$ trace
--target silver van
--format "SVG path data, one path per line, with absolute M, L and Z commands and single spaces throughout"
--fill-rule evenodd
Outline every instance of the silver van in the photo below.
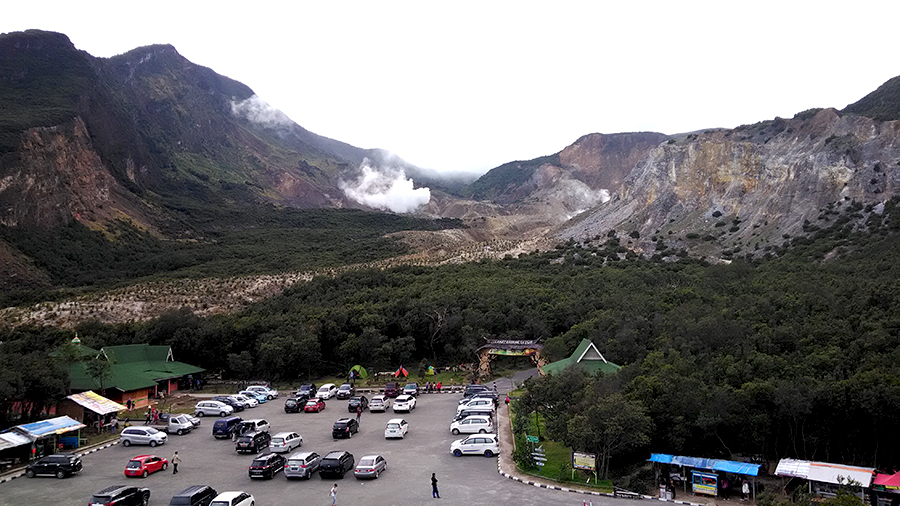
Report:
M 151 427 L 128 427 L 123 430 L 120 435 L 120 441 L 123 446 L 129 446 L 133 444 L 138 445 L 148 445 L 152 447 L 159 445 L 165 444 L 167 440 L 167 435 L 163 432 Z
M 321 456 L 314 452 L 297 452 L 288 457 L 284 470 L 284 476 L 289 479 L 294 478 L 304 478 L 309 479 L 318 469 L 321 462 Z

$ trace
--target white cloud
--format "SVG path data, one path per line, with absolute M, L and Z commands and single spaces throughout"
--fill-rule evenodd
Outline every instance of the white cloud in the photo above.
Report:
M 361 175 L 354 181 L 342 181 L 340 186 L 347 197 L 357 202 L 377 209 L 388 210 L 398 213 L 408 213 L 413 212 L 430 201 L 430 188 L 414 188 L 413 179 L 407 179 L 404 170 L 374 168 L 366 158 L 360 166 Z
M 287 115 L 272 106 L 254 94 L 250 97 L 244 100 L 236 102 L 232 99 L 231 106 L 233 116 L 242 117 L 250 121 L 266 127 L 273 128 L 288 126 L 295 124 Z

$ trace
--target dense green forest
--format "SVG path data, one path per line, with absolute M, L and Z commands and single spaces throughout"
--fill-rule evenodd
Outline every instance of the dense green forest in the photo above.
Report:
M 229 377 L 292 381 L 344 372 L 356 362 L 376 371 L 427 361 L 438 366 L 475 362 L 475 351 L 487 338 L 540 339 L 550 360 L 567 356 L 583 337 L 591 339 L 609 360 L 625 367 L 614 376 L 588 381 L 599 401 L 624 402 L 652 420 L 642 452 L 650 451 L 714 457 L 738 453 L 801 458 L 884 467 L 900 465 L 900 443 L 888 434 L 900 424 L 900 225 L 896 201 L 889 201 L 881 214 L 851 203 L 826 214 L 808 237 L 788 239 L 761 257 L 735 257 L 732 263 L 716 265 L 682 256 L 642 258 L 628 252 L 613 235 L 560 245 L 556 250 L 496 261 L 437 267 L 410 267 L 349 272 L 337 277 L 318 277 L 238 314 L 199 319 L 186 308 L 145 323 L 112 326 L 88 321 L 77 328 L 85 344 L 94 347 L 126 343 L 171 344 L 177 358 Z M 65 343 L 73 333 L 51 328 L 16 328 L 1 333 L 3 361 L 37 352 L 22 343 Z M 28 370 L 4 368 L 0 381 L 0 400 L 26 395 Z

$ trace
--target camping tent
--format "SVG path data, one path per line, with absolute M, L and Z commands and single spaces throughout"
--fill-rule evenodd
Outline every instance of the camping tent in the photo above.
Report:
M 402 366 L 394 373 L 396 378 L 401 376 L 406 377 L 408 376 L 408 371 Z
M 360 365 L 355 365 L 350 369 L 349 374 L 350 378 L 367 378 L 368 374 L 365 368 Z
M 427 369 L 426 374 L 429 375 L 435 375 L 435 370 L 433 366 L 429 366 Z

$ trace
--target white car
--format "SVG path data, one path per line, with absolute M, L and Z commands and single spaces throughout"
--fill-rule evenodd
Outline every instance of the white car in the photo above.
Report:
M 397 418 L 395 419 L 390 419 L 386 425 L 384 435 L 385 439 L 394 438 L 404 438 L 409 429 L 409 425 L 407 421 L 403 419 Z
M 245 409 L 252 407 L 250 400 L 246 397 L 242 395 L 236 394 L 226 396 L 230 399 L 237 403 Z M 257 403 L 258 405 L 258 400 Z
M 167 439 L 167 434 L 152 427 L 126 427 L 120 434 L 120 441 L 122 445 L 126 447 L 133 444 L 138 445 L 148 445 L 152 448 L 166 443 Z
M 391 399 L 382 394 L 377 395 L 373 396 L 369 403 L 369 412 L 384 412 L 391 407 Z
M 483 433 L 493 432 L 493 423 L 490 417 L 484 416 L 469 416 L 467 418 L 453 422 L 450 426 L 450 431 L 455 435 L 462 433 Z
M 416 398 L 409 395 L 400 395 L 394 400 L 393 405 L 393 411 L 396 412 L 402 411 L 409 412 L 416 408 Z
M 302 435 L 301 436 L 295 432 L 281 432 L 274 435 L 270 441 L 269 448 L 271 452 L 288 452 L 303 445 Z
M 450 450 L 453 455 L 458 457 L 464 455 L 476 454 L 491 457 L 500 453 L 499 438 L 493 434 L 476 434 L 463 439 L 454 441 L 450 446 Z
M 241 394 L 234 394 L 229 397 L 235 398 L 240 401 L 244 403 L 246 407 L 253 408 L 259 406 L 259 401 L 255 397 L 251 397 Z
M 198 402 L 195 406 L 195 416 L 201 417 L 206 415 L 223 417 L 233 413 L 234 409 L 233 407 L 219 401 L 208 400 Z
M 256 503 L 254 497 L 248 493 L 241 491 L 230 491 L 226 492 L 223 492 L 216 496 L 208 506 L 252 506 Z
M 483 398 L 477 398 L 469 400 L 468 402 L 466 402 L 458 405 L 457 414 L 464 410 L 471 410 L 475 409 L 488 410 L 494 410 L 495 408 L 493 401 L 491 399 Z
M 267 387 L 263 385 L 251 385 L 246 388 L 246 390 L 256 392 L 264 395 L 270 400 L 271 400 L 278 396 L 279 392 L 277 390 Z
M 338 389 L 334 383 L 329 383 L 321 386 L 318 390 L 316 394 L 317 398 L 325 400 L 330 399 L 336 395 Z

